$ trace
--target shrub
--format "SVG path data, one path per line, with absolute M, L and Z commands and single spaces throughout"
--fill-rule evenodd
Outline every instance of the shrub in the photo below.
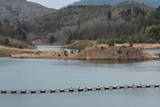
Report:
M 133 43 L 131 41 L 129 44 L 130 47 L 133 47 Z
M 10 45 L 10 40 L 8 38 L 4 40 L 4 44 L 8 46 Z
M 115 46 L 115 42 L 112 40 L 111 39 L 108 43 L 108 44 L 110 47 Z

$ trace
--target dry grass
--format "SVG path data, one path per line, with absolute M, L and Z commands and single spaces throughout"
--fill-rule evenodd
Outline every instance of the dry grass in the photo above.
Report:
M 87 57 L 83 56 L 80 55 L 83 54 L 83 50 L 81 53 L 76 52 L 72 53 L 68 52 L 66 56 L 65 53 L 65 52 L 61 50 L 53 51 L 41 51 L 33 49 L 22 49 L 14 48 L 3 46 L 0 45 L 0 56 L 5 56 L 15 58 L 31 58 L 48 59 L 71 59 L 75 60 L 80 59 L 87 59 L 88 55 Z M 87 52 L 87 53 L 91 52 L 91 50 L 93 50 L 92 53 L 93 53 L 92 56 L 98 55 L 96 59 L 102 59 L 106 57 L 106 55 L 109 55 L 109 53 L 116 53 L 114 52 L 116 48 L 107 46 L 108 45 L 101 44 L 97 44 L 90 47 L 88 47 L 92 49 L 88 51 Z M 159 59 L 160 57 L 153 54 L 143 52 L 142 54 L 135 54 L 139 56 L 136 56 L 137 59 L 138 58 L 141 56 L 141 58 L 143 57 L 145 59 Z M 135 44 L 134 47 L 147 48 L 156 48 L 160 46 L 159 44 L 146 44 L 148 45 L 142 44 Z M 116 47 L 126 46 L 130 44 L 117 44 Z M 111 54 L 112 55 L 108 56 L 108 59 L 113 57 L 114 58 L 115 56 Z M 128 49 L 132 49 L 131 47 Z M 101 55 L 97 54 L 100 53 Z M 107 52 L 106 53 L 106 54 L 103 53 Z M 126 57 L 125 54 L 124 57 Z M 133 56 L 135 56 L 136 55 L 132 55 Z M 103 45 L 103 50 L 102 48 Z M 87 47 L 86 49 L 88 49 Z M 141 50 L 143 50 L 142 48 Z
M 160 44 L 152 44 L 150 43 L 146 44 L 148 43 L 145 43 L 141 44 L 133 44 L 133 47 L 138 48 L 148 49 L 153 48 L 160 48 Z M 115 44 L 115 46 L 131 46 L 127 43 L 123 43 L 125 44 Z M 98 46 L 108 47 L 108 45 L 106 44 L 98 44 Z
M 8 37 L 6 37 L 0 36 L 0 44 L 3 45 L 8 45 L 8 46 L 12 47 L 21 48 L 32 48 L 32 46 L 22 41 L 14 39 L 12 39 Z M 10 40 L 9 41 L 9 43 L 7 44 L 5 42 L 6 39 Z
M 160 48 L 160 44 L 155 44 L 147 43 L 149 44 L 145 43 L 143 44 L 133 44 L 133 47 L 146 49 L 151 48 Z M 129 44 L 125 43 L 127 44 L 117 44 L 114 46 L 129 46 Z
M 91 45 L 95 44 L 95 41 L 91 40 L 76 40 L 78 41 L 74 41 L 73 43 L 65 45 L 66 48 L 77 49 L 84 49 L 89 46 L 93 46 Z

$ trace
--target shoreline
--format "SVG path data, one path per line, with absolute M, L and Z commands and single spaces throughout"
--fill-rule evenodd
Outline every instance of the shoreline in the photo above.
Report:
M 62 45 L 66 48 L 75 49 L 85 49 L 87 47 L 95 45 L 100 45 L 105 47 L 109 47 L 109 45 L 108 44 L 100 43 L 96 42 L 98 41 L 88 40 L 76 40 L 71 43 Z M 160 44 L 156 43 L 133 43 L 133 47 L 146 49 L 159 48 L 160 48 Z M 121 44 L 115 43 L 114 46 L 130 46 L 130 44 L 128 43 L 123 43 Z
M 150 44 L 144 43 L 140 44 L 133 44 L 133 47 L 137 48 L 150 49 L 160 49 L 160 44 L 154 44 L 148 43 Z M 123 43 L 125 44 L 115 44 L 115 46 L 131 46 L 127 43 Z M 107 46 L 109 45 L 103 44 L 99 44 L 102 45 Z
M 0 57 L 20 58 L 37 59 L 48 59 L 73 60 L 155 60 L 160 59 L 160 56 L 151 53 L 145 52 L 142 50 L 144 49 L 151 49 L 151 47 L 155 46 L 157 46 L 153 48 L 155 48 L 158 46 L 156 45 L 149 45 L 150 47 L 148 48 L 146 48 L 146 47 L 142 49 L 142 47 L 140 49 L 139 46 L 142 46 L 145 44 L 136 45 L 134 45 L 138 47 L 129 47 L 125 45 L 129 45 L 127 44 L 117 44 L 117 45 L 113 47 L 109 47 L 103 44 L 98 44 L 100 45 L 95 45 L 91 47 L 88 47 L 92 49 L 87 50 L 89 52 L 85 52 L 86 50 L 87 49 L 82 50 L 82 52 L 67 52 L 63 50 L 45 50 L 27 49 L 20 49 L 8 47 L 2 46 L 0 46 Z M 123 53 L 124 54 L 118 54 L 114 55 L 110 53 L 114 53 L 118 51 L 117 49 L 122 49 L 125 47 L 125 49 L 120 51 L 122 51 L 122 52 L 127 50 L 128 51 L 133 51 L 131 53 L 135 52 L 132 50 L 139 51 L 138 53 L 134 53 L 132 56 L 128 56 Z M 101 50 L 102 45 L 105 50 L 102 50 L 102 48 Z M 88 53 L 91 51 L 93 53 Z M 160 44 L 157 45 L 160 46 Z M 96 53 L 99 52 L 98 54 Z

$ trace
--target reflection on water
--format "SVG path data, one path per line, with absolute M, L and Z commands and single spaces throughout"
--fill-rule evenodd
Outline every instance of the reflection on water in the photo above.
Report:
M 139 62 L 144 62 L 144 60 L 89 60 L 85 61 L 86 63 L 97 64 L 126 64 L 124 63 L 129 64 Z
M 94 61 L 90 61 L 66 60 L 30 59 L 20 59 L 4 58 L 0 58 L 0 89 L 41 89 L 48 88 L 46 89 L 55 88 L 82 87 L 94 87 L 99 85 L 102 86 L 115 85 L 138 84 L 140 83 L 145 84 L 155 84 L 160 83 L 160 60 L 140 61 L 123 62 L 105 61 L 98 60 Z M 64 93 L 66 94 L 40 95 L 0 95 L 0 103 L 2 107 L 55 107 L 53 106 L 62 107 L 98 107 L 96 106 L 105 107 L 149 107 L 153 106 L 154 107 L 160 105 L 159 98 L 160 100 L 160 89 L 133 89 L 129 90 L 104 91 L 97 92 L 77 93 L 70 94 Z
M 73 87 L 79 87 L 79 86 L 83 87 L 87 86 L 92 87 L 100 85 L 117 85 L 121 84 L 122 85 L 136 83 L 155 83 L 160 82 L 160 77 L 159 79 L 160 71 L 160 61 L 148 61 L 124 63 L 109 63 L 105 61 L 89 61 L 67 60 L 59 60 L 37 59 L 18 59 L 4 58 L 0 58 L 0 88 L 7 89 L 21 89 L 25 88 L 29 89 L 36 88 L 67 88 L 72 86 Z

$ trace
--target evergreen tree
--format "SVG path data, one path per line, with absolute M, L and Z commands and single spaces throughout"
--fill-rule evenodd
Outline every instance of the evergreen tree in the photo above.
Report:
M 112 18 L 112 13 L 110 9 L 108 12 L 108 19 L 111 20 Z
M 8 46 L 9 44 L 10 46 L 10 41 L 7 37 L 4 42 L 4 44 Z
M 154 14 L 155 18 L 156 18 L 160 20 L 160 5 L 156 10 Z
M 52 35 L 49 39 L 49 40 L 50 43 L 54 43 L 55 41 L 54 35 L 53 37 Z

